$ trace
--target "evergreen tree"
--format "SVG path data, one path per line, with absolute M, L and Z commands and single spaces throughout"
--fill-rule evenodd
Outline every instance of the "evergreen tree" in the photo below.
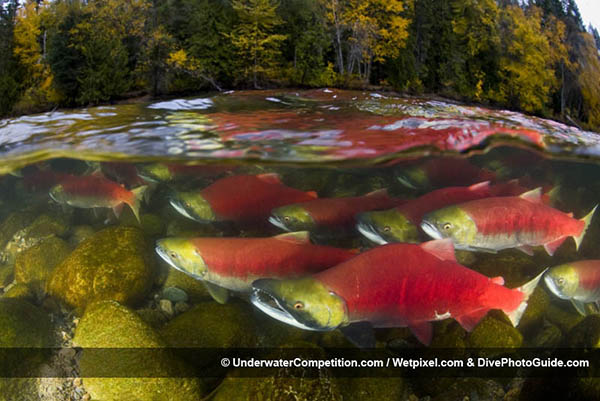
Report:
M 3 54 L 0 58 L 0 116 L 7 114 L 11 111 L 19 95 L 19 75 L 17 67 L 17 60 L 15 59 L 13 51 L 14 47 L 14 28 L 18 4 L 17 0 L 0 3 L 0 54 Z
M 254 88 L 259 88 L 259 82 L 266 78 L 271 77 L 280 63 L 281 49 L 282 42 L 286 39 L 286 35 L 274 33 L 276 28 L 283 22 L 276 12 L 278 5 L 270 0 L 233 0 L 232 5 L 237 14 L 239 22 L 232 33 L 227 35 L 231 40 L 236 49 L 241 62 L 244 76 L 250 78 Z

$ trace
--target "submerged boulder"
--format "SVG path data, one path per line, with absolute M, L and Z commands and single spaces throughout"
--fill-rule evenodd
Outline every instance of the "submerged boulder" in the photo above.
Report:
M 61 263 L 56 267 L 51 276 L 48 285 L 49 293 L 75 308 L 82 309 L 91 302 L 103 300 L 114 300 L 127 305 L 132 305 L 142 300 L 151 288 L 155 274 L 152 252 L 139 229 L 132 227 L 112 227 L 100 231 L 90 238 L 82 243 Z
M 103 401 L 140 400 L 165 401 L 169 400 L 200 401 L 206 392 L 203 382 L 196 378 L 186 365 L 165 348 L 165 344 L 154 330 L 148 325 L 132 310 L 114 301 L 102 301 L 88 305 L 77 327 L 73 341 L 75 345 L 83 348 L 80 364 L 84 387 L 94 400 Z
M 68 244 L 63 240 L 52 235 L 51 237 L 26 250 L 18 255 L 15 262 L 15 279 L 17 283 L 28 284 L 33 291 L 39 296 L 43 295 L 46 283 L 54 268 L 68 256 L 71 250 Z

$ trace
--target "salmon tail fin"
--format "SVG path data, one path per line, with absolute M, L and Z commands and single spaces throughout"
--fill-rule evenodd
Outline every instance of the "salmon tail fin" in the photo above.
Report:
M 140 202 L 149 186 L 145 185 L 136 188 L 131 191 L 133 194 L 133 199 L 128 204 L 132 210 L 137 220 L 141 223 L 139 212 L 140 206 Z
M 594 213 L 598 206 L 597 204 L 586 216 L 579 220 L 583 222 L 584 222 L 584 227 L 580 235 L 578 236 L 573 236 L 574 239 L 576 244 L 576 250 L 578 250 L 591 221 L 593 217 Z
M 540 280 L 544 274 L 549 268 L 546 268 L 534 278 L 516 289 L 517 290 L 523 293 L 524 296 L 522 301 L 517 308 L 511 311 L 503 310 L 515 328 L 519 323 L 527 307 L 527 302 L 529 298 L 536 288 Z

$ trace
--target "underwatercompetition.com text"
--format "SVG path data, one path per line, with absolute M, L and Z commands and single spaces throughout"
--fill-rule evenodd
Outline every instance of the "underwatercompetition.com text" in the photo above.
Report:
M 272 359 L 242 358 L 221 358 L 221 366 L 225 368 L 231 367 L 238 368 L 315 368 L 319 369 L 328 368 L 406 368 L 415 369 L 438 368 L 568 368 L 586 368 L 590 366 L 589 359 L 569 359 L 565 360 L 557 358 L 516 358 L 506 357 L 494 359 L 479 357 L 460 359 L 387 357 L 383 359 L 366 359 L 362 360 L 341 358 L 319 359 L 306 359 L 299 357 L 288 359 Z

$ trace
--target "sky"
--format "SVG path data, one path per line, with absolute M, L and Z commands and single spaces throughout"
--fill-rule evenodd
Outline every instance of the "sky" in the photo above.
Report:
M 579 10 L 586 27 L 591 23 L 597 30 L 600 30 L 600 0 L 576 0 Z

